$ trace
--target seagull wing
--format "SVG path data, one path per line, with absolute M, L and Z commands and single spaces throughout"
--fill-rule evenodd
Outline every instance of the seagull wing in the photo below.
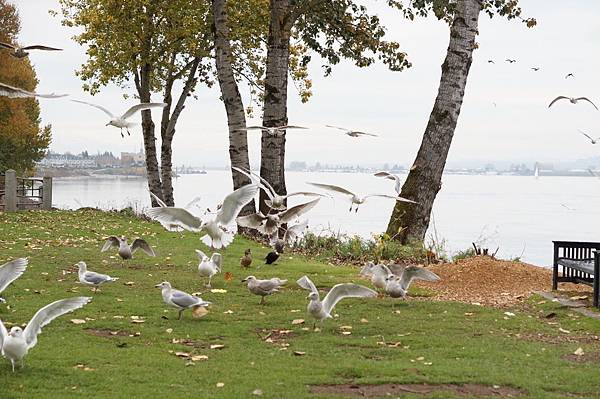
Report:
M 97 273 L 95 272 L 89 271 L 88 270 L 83 277 L 84 281 L 88 282 L 92 284 L 100 284 L 104 282 L 113 279 L 109 275 Z
M 589 102 L 592 106 L 593 105 L 596 110 L 598 110 L 598 108 L 592 101 L 585 97 L 578 97 L 580 98 L 576 98 L 576 102 L 577 101 L 581 100 Z
M 322 301 L 323 309 L 328 315 L 331 311 L 340 300 L 351 297 L 376 297 L 377 293 L 373 290 L 364 286 L 356 284 L 349 283 L 347 284 L 337 284 L 330 290 Z
M 407 266 L 401 276 L 400 280 L 400 284 L 402 288 L 406 291 L 410 285 L 413 280 L 418 279 L 428 281 L 436 281 L 440 280 L 439 276 L 429 270 L 422 267 L 414 266 Z
M 202 260 L 206 257 L 208 258 L 204 252 L 200 250 L 196 249 L 195 252 L 196 252 L 198 257 L 200 261 L 204 261 Z
M 188 211 L 182 208 L 170 207 L 165 208 L 159 207 L 155 207 L 147 210 L 146 213 L 151 219 L 159 221 L 162 225 L 176 225 L 193 232 L 199 232 L 202 226 L 202 221 L 197 217 L 193 215 Z
M 201 197 L 195 197 L 195 198 L 190 201 L 190 202 L 185 205 L 184 209 L 190 209 L 192 206 L 201 201 Z
M 415 201 L 398 196 L 394 196 L 385 194 L 369 194 L 371 195 L 366 195 L 364 198 L 366 199 L 370 197 L 378 197 L 385 198 L 394 199 L 399 202 L 406 202 L 410 203 L 417 204 Z
M 36 50 L 55 51 L 62 51 L 62 49 L 58 48 L 48 47 L 50 46 L 36 45 L 29 45 L 31 46 L 22 47 L 23 50 Z
M 568 101 L 569 97 L 563 96 L 559 96 L 557 97 L 549 104 L 548 108 L 549 108 L 556 102 L 562 99 L 567 99 Z
M 209 304 L 204 302 L 199 298 L 191 295 L 182 291 L 176 290 L 171 290 L 171 301 L 176 305 L 182 308 L 188 308 L 196 305 Z
M 166 203 L 156 195 L 150 191 L 149 192 L 152 198 L 154 198 L 159 205 L 160 207 L 164 207 L 164 208 L 168 207 Z
M 584 132 L 582 130 L 578 129 L 579 132 L 586 137 L 592 141 L 594 141 L 594 139 L 590 136 Z
M 287 223 L 292 221 L 304 214 L 313 208 L 320 201 L 320 197 L 314 200 L 307 203 L 298 205 L 291 208 L 279 214 L 279 218 L 281 223 Z
M 91 298 L 89 297 L 75 297 L 71 298 L 60 300 L 54 302 L 41 308 L 33 317 L 27 325 L 24 331 L 24 337 L 28 347 L 31 348 L 35 346 L 37 342 L 37 337 L 43 327 L 56 318 L 67 313 L 80 308 L 90 302 Z
M 120 246 L 120 242 L 118 238 L 115 236 L 109 236 L 101 249 L 101 252 L 105 252 L 106 251 L 112 247 L 118 247 Z
M 245 128 L 236 129 L 242 131 L 255 130 L 268 130 L 268 128 L 263 126 L 248 126 Z
M 228 195 L 227 195 L 223 201 L 223 205 L 217 215 L 216 220 L 220 225 L 226 226 L 233 222 L 243 207 L 251 201 L 256 195 L 259 189 L 259 186 L 255 184 L 249 184 L 239 188 Z
M 306 127 L 294 125 L 284 125 L 286 126 L 282 126 L 275 128 L 278 130 L 299 129 L 309 129 Z
M 351 196 L 355 196 L 355 194 L 339 186 L 326 184 L 308 182 L 306 183 L 323 189 L 340 193 Z
M 5 339 L 8 335 L 8 332 L 5 326 L 1 320 L 0 321 L 0 354 L 2 354 L 3 343 Z
M 116 117 L 107 109 L 102 106 L 95 104 L 78 100 L 70 100 L 73 102 L 79 103 L 91 106 L 98 109 L 102 111 L 106 114 L 111 118 L 112 118 Z
M 272 186 L 264 179 L 259 175 L 254 173 L 250 170 L 246 170 L 233 166 L 232 165 L 232 169 L 237 171 L 243 174 L 249 178 L 254 184 L 258 184 L 260 188 L 266 193 L 268 197 L 272 200 L 276 193 Z
M 316 287 L 307 275 L 304 276 L 297 280 L 297 284 L 302 288 L 318 294 L 318 291 Z
M 378 135 L 376 134 L 366 132 L 358 131 L 352 131 L 352 133 L 360 135 L 372 136 L 373 137 L 378 137 Z
M 6 84 L 0 83 L 0 96 L 6 96 L 10 98 L 24 98 L 35 97 L 37 94 L 15 87 Z
M 248 228 L 257 229 L 265 222 L 266 218 L 262 213 L 256 213 L 236 218 L 236 221 L 239 226 Z
M 350 130 L 345 128 L 331 125 L 324 125 L 327 127 L 336 129 L 341 130 L 347 132 L 351 131 Z
M 0 48 L 8 49 L 13 50 L 15 50 L 15 46 L 12 45 L 8 43 L 0 42 Z
M 284 196 L 284 198 L 288 198 L 294 196 L 302 195 L 303 196 L 314 196 L 325 197 L 325 195 L 319 193 L 311 192 L 292 192 L 294 193 L 290 193 Z
M 210 259 L 216 266 L 219 272 L 221 271 L 222 261 L 222 255 L 219 253 L 213 253 Z
M 0 268 L 0 292 L 4 291 L 8 285 L 21 276 L 26 269 L 28 264 L 28 260 L 23 258 L 19 258 L 4 264 Z
M 131 247 L 132 253 L 134 253 L 139 249 L 140 249 L 148 255 L 154 257 L 155 253 L 151 246 L 143 239 L 138 238 L 134 240 Z
M 284 235 L 283 239 L 285 243 L 290 244 L 295 242 L 298 236 L 304 232 L 308 227 L 308 222 L 307 220 L 305 221 L 300 223 L 292 226 L 287 229 Z
M 131 107 L 123 114 L 121 118 L 123 119 L 127 119 L 132 116 L 137 112 L 154 108 L 163 108 L 167 106 L 167 104 L 165 103 L 141 103 L 135 105 Z

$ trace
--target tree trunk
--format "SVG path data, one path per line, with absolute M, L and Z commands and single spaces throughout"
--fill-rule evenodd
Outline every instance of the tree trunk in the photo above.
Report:
M 290 11 L 292 7 L 291 0 L 270 0 L 270 24 L 267 48 L 267 59 L 265 81 L 263 120 L 263 125 L 267 127 L 279 126 L 288 124 L 287 111 L 287 92 L 290 48 L 289 50 L 291 30 L 293 23 Z M 286 139 L 284 131 L 273 136 L 263 131 L 261 143 L 261 164 L 260 175 L 271 184 L 278 195 L 285 195 L 287 191 L 285 181 L 285 145 Z M 264 213 L 268 212 L 268 208 L 264 202 L 266 198 L 265 192 L 261 192 L 259 209 Z
M 229 36 L 229 31 L 227 9 L 227 0 L 213 0 L 214 30 L 215 42 L 215 59 L 218 78 L 222 97 L 225 107 L 228 121 L 229 139 L 229 153 L 231 165 L 239 168 L 250 169 L 248 150 L 247 131 L 238 129 L 246 129 L 246 122 L 244 106 L 235 77 L 232 65 L 233 59 Z M 236 189 L 251 182 L 248 177 L 232 169 L 233 187 Z M 255 209 L 254 203 L 252 202 L 242 209 L 241 215 L 253 213 Z
M 159 171 L 156 150 L 155 124 L 153 122 L 150 110 L 145 110 L 141 112 L 142 116 L 142 126 L 146 163 L 147 177 L 149 190 L 158 197 L 162 197 L 162 186 Z M 136 85 L 141 102 L 150 102 L 150 74 L 151 68 L 149 64 L 145 64 L 140 70 L 139 77 L 135 75 Z M 151 196 L 151 204 L 155 207 L 159 205 Z
M 450 39 L 446 58 L 443 64 L 439 89 L 421 145 L 413 165 L 401 190 L 401 196 L 417 201 L 417 205 L 407 203 L 397 202 L 388 225 L 387 234 L 404 243 L 424 240 L 435 198 L 441 187 L 441 180 L 462 104 L 478 28 L 478 20 L 482 5 L 480 0 L 460 0 L 457 4 L 454 20 L 450 29 Z

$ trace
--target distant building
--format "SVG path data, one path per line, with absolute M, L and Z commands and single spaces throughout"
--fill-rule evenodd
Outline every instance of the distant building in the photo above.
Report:
M 110 152 L 104 152 L 106 153 L 100 154 L 100 153 L 92 157 L 95 159 L 95 160 L 98 167 L 103 168 L 107 168 L 120 166 L 120 159 L 116 157 Z
M 91 158 L 85 157 L 82 155 L 73 155 L 68 153 L 64 154 L 60 154 L 54 153 L 49 152 L 37 165 L 44 167 L 63 168 L 75 168 L 84 169 L 93 168 L 97 167 L 96 161 Z
M 145 166 L 145 155 L 142 147 L 138 153 L 121 152 L 121 166 L 127 167 L 136 166 Z

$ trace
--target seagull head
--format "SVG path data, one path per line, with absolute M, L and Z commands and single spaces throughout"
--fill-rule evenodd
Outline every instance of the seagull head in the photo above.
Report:
M 16 338 L 21 337 L 23 332 L 22 328 L 18 327 L 12 327 L 8 333 L 8 335 L 14 338 Z
M 81 261 L 76 264 L 76 265 L 79 269 L 81 272 L 81 270 L 85 271 L 87 267 L 86 263 L 82 261 Z
M 171 285 L 170 283 L 165 281 L 166 282 L 162 282 L 156 285 L 155 284 L 155 288 L 167 289 L 171 289 Z
M 318 293 L 314 292 L 311 292 L 307 297 L 307 299 L 311 299 L 309 300 L 314 301 L 319 300 L 319 296 Z
M 397 278 L 396 277 L 394 274 L 389 274 L 385 279 L 386 283 L 387 282 L 391 281 Z
M 4 298 L 0 297 L 0 303 L 6 303 L 6 300 Z
M 249 276 L 244 279 L 240 281 L 242 282 L 246 282 L 252 280 L 256 280 L 256 277 L 252 275 Z

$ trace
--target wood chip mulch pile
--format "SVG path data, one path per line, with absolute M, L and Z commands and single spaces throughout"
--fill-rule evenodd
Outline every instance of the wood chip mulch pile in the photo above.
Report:
M 432 299 L 437 300 L 451 300 L 469 303 L 477 303 L 483 305 L 501 307 L 509 306 L 524 300 L 536 291 L 551 291 L 552 285 L 552 270 L 531 265 L 525 263 L 494 259 L 488 256 L 478 256 L 451 263 L 436 264 L 427 267 L 442 279 L 438 282 L 414 281 L 416 286 L 426 288 L 435 294 Z M 569 284 L 563 283 L 559 285 L 559 290 L 583 292 L 591 292 L 591 287 L 581 284 Z

